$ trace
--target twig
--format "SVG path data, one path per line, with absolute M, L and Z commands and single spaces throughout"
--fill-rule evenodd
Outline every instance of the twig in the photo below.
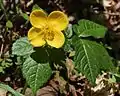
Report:
M 114 13 L 108 12 L 103 12 L 104 14 L 113 15 L 113 16 L 116 15 L 120 16 L 120 13 L 118 12 Z
M 3 51 L 3 47 L 4 45 L 2 43 L 0 53 L 0 58 L 2 55 Z

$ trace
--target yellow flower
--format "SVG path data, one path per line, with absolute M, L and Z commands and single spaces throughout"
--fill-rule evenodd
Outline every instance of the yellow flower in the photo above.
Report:
M 35 47 L 39 47 L 45 45 L 46 43 L 51 46 L 57 48 L 63 47 L 61 46 L 64 44 L 65 40 L 65 38 L 62 32 L 61 31 L 65 29 L 67 27 L 68 23 L 68 19 L 67 17 L 63 12 L 59 11 L 55 11 L 51 12 L 47 17 L 47 14 L 42 10 L 37 10 L 33 11 L 30 15 L 30 21 L 33 27 L 28 31 L 28 39 L 29 39 L 31 44 Z

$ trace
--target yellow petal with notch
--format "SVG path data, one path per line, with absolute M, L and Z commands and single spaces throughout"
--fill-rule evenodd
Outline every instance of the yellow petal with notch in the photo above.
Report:
M 58 31 L 56 31 L 54 32 L 54 36 L 53 40 L 46 40 L 48 44 L 49 45 L 53 47 L 58 48 L 62 47 L 65 41 L 65 38 L 62 32 Z
M 66 16 L 63 12 L 59 11 L 54 11 L 50 13 L 48 17 L 48 21 L 49 25 L 51 25 L 58 30 L 64 30 L 67 26 L 69 22 L 68 19 L 67 14 Z
M 31 44 L 35 47 L 39 47 L 45 45 L 46 41 L 44 39 L 44 35 L 43 31 L 42 33 L 40 29 L 33 27 L 29 30 L 28 35 L 28 39 L 29 39 Z
M 33 26 L 37 28 L 41 28 L 46 25 L 47 21 L 47 14 L 42 10 L 34 10 L 30 15 L 30 21 L 32 25 Z

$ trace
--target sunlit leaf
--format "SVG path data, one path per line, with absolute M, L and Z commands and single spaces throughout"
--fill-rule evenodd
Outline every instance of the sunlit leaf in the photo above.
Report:
M 37 4 L 33 5 L 32 10 L 32 11 L 35 10 L 39 10 L 37 9 L 41 10 L 41 9 Z
M 21 15 L 25 20 L 29 20 L 29 17 L 26 13 L 22 13 Z
M 73 25 L 73 29 L 74 31 L 77 35 L 77 36 L 81 37 L 85 37 L 92 36 L 96 38 L 103 38 L 104 37 L 107 30 L 107 28 L 94 22 L 87 20 L 82 19 L 82 21 L 81 19 L 78 23 L 78 26 L 77 24 Z
M 6 23 L 6 27 L 9 28 L 13 28 L 13 25 L 11 21 L 9 19 Z

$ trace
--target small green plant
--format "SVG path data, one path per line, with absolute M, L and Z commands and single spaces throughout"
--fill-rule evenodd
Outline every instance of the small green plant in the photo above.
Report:
M 76 24 L 72 26 L 68 27 L 69 28 L 65 30 L 65 37 L 66 41 L 63 47 L 59 48 L 55 48 L 48 46 L 44 46 L 38 47 L 36 48 L 31 45 L 27 37 L 23 37 L 19 39 L 13 44 L 12 49 L 12 54 L 15 55 L 20 56 L 25 58 L 22 65 L 22 72 L 25 79 L 28 84 L 32 89 L 34 93 L 47 82 L 57 69 L 56 65 L 63 66 L 65 67 L 63 62 L 66 62 L 66 58 L 69 58 L 70 54 L 69 56 L 66 56 L 66 53 L 72 54 L 74 65 L 75 66 L 74 69 L 75 71 L 76 69 L 77 73 L 81 73 L 86 76 L 86 77 L 94 86 L 96 78 L 101 72 L 102 71 L 114 72 L 114 67 L 110 57 L 107 52 L 102 43 L 103 42 L 96 42 L 95 40 L 102 38 L 104 38 L 105 34 L 105 33 L 107 30 L 108 29 L 101 25 L 100 25 L 88 20 L 82 19 Z
M 8 67 L 12 66 L 12 62 L 11 59 L 4 59 L 6 60 L 2 59 L 0 61 L 0 73 L 5 73 L 4 69 L 8 68 Z
M 26 96 L 41 96 L 41 94 L 44 94 L 43 89 L 48 95 L 52 93 L 51 90 L 56 94 L 60 94 L 60 96 L 89 96 L 89 94 L 93 96 L 103 92 L 104 89 L 111 94 L 110 89 L 119 94 L 119 89 L 117 85 L 120 80 L 120 63 L 118 59 L 117 61 L 115 55 L 120 54 L 116 50 L 117 46 L 115 49 L 116 53 L 114 51 L 114 47 L 108 44 L 110 43 L 112 44 L 111 40 L 112 34 L 106 34 L 110 31 L 104 26 L 107 22 L 104 22 L 104 16 L 106 12 L 103 13 L 101 4 L 98 4 L 99 0 L 76 0 L 78 1 L 70 0 L 56 0 L 58 1 L 52 0 L 0 0 L 0 37 L 0 93 L 4 90 L 6 95 L 21 96 L 25 95 Z M 95 91 L 99 85 L 103 84 L 106 85 L 99 90 Z M 81 5 L 81 7 L 76 7 L 77 3 Z M 117 45 L 116 40 L 115 41 L 115 45 Z M 87 18 L 85 19 L 79 19 L 81 18 Z

